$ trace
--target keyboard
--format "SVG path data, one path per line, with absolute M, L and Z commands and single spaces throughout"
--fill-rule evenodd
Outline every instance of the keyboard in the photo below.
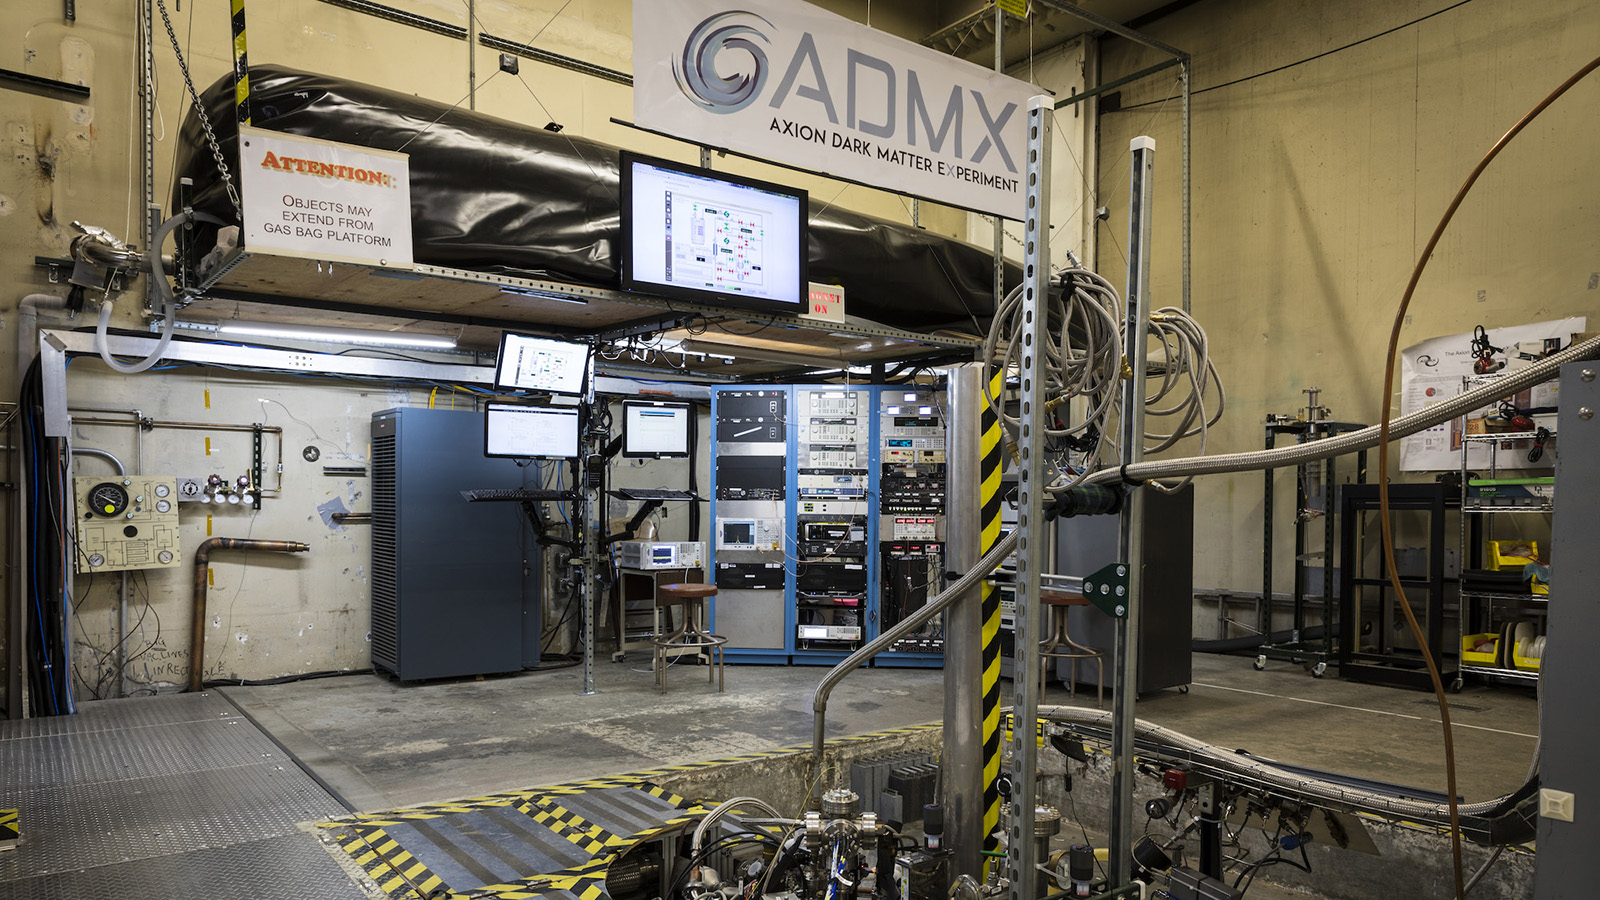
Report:
M 578 494 L 568 491 L 533 489 L 484 489 L 459 491 L 462 497 L 471 502 L 484 502 L 489 501 L 510 502 L 531 501 L 535 502 L 548 501 L 570 501 L 580 499 Z
M 636 501 L 682 501 L 701 500 L 698 496 L 692 493 L 674 490 L 635 488 L 619 488 L 610 492 L 613 496 Z

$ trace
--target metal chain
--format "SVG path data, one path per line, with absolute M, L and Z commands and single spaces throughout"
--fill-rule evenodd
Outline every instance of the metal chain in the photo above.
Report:
M 197 114 L 216 165 L 220 174 L 228 197 L 237 216 L 242 220 L 242 204 L 206 110 L 196 89 L 172 23 L 164 0 L 157 0 L 157 6 L 172 45 L 194 108 Z

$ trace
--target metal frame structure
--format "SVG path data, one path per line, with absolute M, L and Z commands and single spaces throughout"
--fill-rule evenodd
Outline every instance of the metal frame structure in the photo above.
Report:
M 1593 551 L 1595 534 L 1600 532 L 1600 506 L 1590 500 L 1600 492 L 1600 382 L 1596 380 L 1600 366 L 1591 361 L 1566 364 L 1561 372 L 1561 403 L 1557 428 L 1563 447 L 1556 464 L 1556 479 L 1563 496 L 1577 502 L 1557 502 L 1552 525 L 1552 559 L 1560 560 L 1559 574 L 1552 573 L 1552 590 L 1577 585 L 1561 602 L 1550 603 L 1547 647 L 1543 662 L 1540 731 L 1543 742 L 1541 770 L 1541 808 L 1567 800 L 1567 819 L 1542 814 L 1538 826 L 1534 900 L 1585 896 L 1592 891 L 1592 858 L 1600 830 L 1600 820 L 1586 804 L 1595 802 L 1593 752 L 1596 734 L 1595 719 L 1577 712 L 1593 706 L 1593 676 L 1589 654 L 1600 641 L 1600 619 L 1581 598 L 1582 587 L 1600 580 L 1600 565 Z
M 1335 479 L 1337 478 L 1336 456 L 1321 462 L 1324 497 L 1322 514 L 1324 560 L 1322 577 L 1320 611 L 1324 635 L 1317 645 L 1305 637 L 1307 604 L 1306 555 L 1307 522 L 1304 516 L 1310 498 L 1305 484 L 1315 462 L 1296 466 L 1296 487 L 1292 605 L 1292 640 L 1280 643 L 1272 643 L 1273 552 L 1276 469 L 1265 469 L 1263 503 L 1263 589 L 1257 612 L 1257 630 L 1266 640 L 1260 648 L 1256 668 L 1263 669 L 1267 659 L 1313 664 L 1312 675 L 1320 677 L 1337 654 L 1333 631 L 1335 605 L 1334 580 L 1336 533 Z M 1264 424 L 1264 449 L 1273 450 L 1278 434 L 1295 435 L 1297 443 L 1357 430 L 1367 426 L 1342 422 L 1277 421 L 1270 419 Z M 1357 483 L 1365 483 L 1368 459 L 1364 450 L 1358 452 L 1356 467 Z
M 359 378 L 443 381 L 464 384 L 493 385 L 494 367 L 349 356 L 179 340 L 170 343 L 163 358 L 174 361 L 304 375 L 308 371 Z M 73 420 L 68 410 L 66 379 L 68 356 L 97 354 L 94 333 L 46 328 L 39 331 L 38 344 L 42 370 L 45 434 L 51 437 L 67 437 Z M 12 644 L 16 649 L 7 663 L 8 696 L 20 699 L 7 705 L 10 716 L 20 718 L 24 663 L 20 640 L 28 612 L 20 601 L 25 570 L 19 565 L 12 573 L 12 603 L 8 629 L 18 636 Z M 155 337 L 109 335 L 108 350 L 118 356 L 146 356 L 159 343 Z M 636 393 L 636 384 L 627 378 L 592 376 L 591 395 L 626 395 Z M 680 398 L 710 402 L 710 387 L 690 383 L 652 384 L 650 388 Z M 579 693 L 593 693 L 593 658 L 588 659 Z M 592 645 L 593 616 L 586 616 L 587 643 Z
M 1038 667 L 1038 645 L 1033 633 L 1040 614 L 1040 575 L 1050 532 L 1042 527 L 1043 473 L 1042 443 L 1035 440 L 1043 425 L 1045 363 L 1040 342 L 1050 281 L 1048 238 L 1050 155 L 1053 132 L 1053 101 L 1045 95 L 1030 99 L 1027 124 L 1026 182 L 1027 194 L 1024 230 L 1024 283 L 1021 301 L 1020 406 L 1019 414 L 1016 579 L 1014 618 L 1017 664 L 1013 679 L 1012 754 L 1013 787 L 1006 868 L 1010 900 L 1032 900 L 1036 881 L 1035 811 L 1037 804 L 1035 721 L 1039 702 L 1031 673 Z

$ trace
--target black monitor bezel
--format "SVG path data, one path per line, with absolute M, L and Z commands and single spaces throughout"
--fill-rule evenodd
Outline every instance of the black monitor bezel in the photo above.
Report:
M 621 456 L 630 459 L 678 459 L 687 458 L 691 455 L 694 426 L 695 409 L 693 403 L 674 401 L 656 401 L 629 399 L 622 402 L 623 412 L 622 419 L 623 427 Z M 637 452 L 629 451 L 629 410 L 635 408 L 662 408 L 665 407 L 685 409 L 686 419 L 684 449 L 683 453 Z
M 582 434 L 583 426 L 582 411 L 581 407 L 550 404 L 537 404 L 490 401 L 484 404 L 484 441 L 484 458 L 513 459 L 570 460 L 578 458 L 582 452 Z M 491 414 L 495 409 L 542 409 L 563 411 L 572 410 L 573 417 L 577 420 L 577 436 L 575 450 L 572 456 L 556 455 L 536 455 L 491 453 L 489 446 L 489 423 Z
M 530 391 L 536 393 L 546 393 L 557 396 L 567 396 L 580 397 L 584 395 L 593 363 L 593 347 L 589 344 L 581 342 L 564 340 L 534 333 L 505 330 L 501 334 L 497 358 L 495 364 L 495 384 L 497 389 L 507 391 Z M 584 349 L 584 361 L 583 374 L 580 380 L 583 384 L 578 391 L 560 391 L 520 386 L 504 381 L 504 367 L 507 357 L 507 343 L 513 338 L 532 339 L 580 347 Z
M 799 315 L 809 311 L 809 193 L 804 189 L 623 150 L 619 155 L 620 236 L 619 243 L 620 287 L 625 291 L 759 312 Z M 632 164 L 638 162 L 687 174 L 796 197 L 798 223 L 798 283 L 795 303 L 783 301 L 636 280 L 633 271 L 633 219 L 632 210 L 633 188 Z

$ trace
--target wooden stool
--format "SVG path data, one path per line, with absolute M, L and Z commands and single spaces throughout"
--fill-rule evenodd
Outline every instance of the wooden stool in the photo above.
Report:
M 1053 628 L 1051 637 L 1040 642 L 1040 654 L 1042 658 L 1040 694 L 1041 699 L 1045 693 L 1051 661 L 1057 659 L 1093 659 L 1097 667 L 1097 707 L 1103 706 L 1103 694 L 1104 676 L 1102 651 L 1075 642 L 1068 633 L 1068 614 L 1071 607 L 1088 605 L 1090 601 L 1084 596 L 1072 594 L 1040 592 L 1041 608 L 1047 608 Z M 1070 694 L 1076 695 L 1076 662 L 1069 666 L 1068 684 Z M 1063 651 L 1057 649 L 1064 646 L 1069 649 Z
M 723 691 L 723 647 L 729 639 L 700 629 L 700 620 L 704 600 L 717 594 L 716 585 L 698 583 L 682 583 L 659 586 L 656 590 L 656 607 L 678 605 L 682 607 L 681 623 L 675 631 L 663 637 L 659 635 L 653 639 L 656 680 L 662 693 L 666 693 L 665 674 L 669 652 L 676 650 L 693 649 L 700 653 L 709 652 L 708 664 L 714 666 L 719 693 Z M 708 666 L 708 683 L 712 678 L 712 672 Z

